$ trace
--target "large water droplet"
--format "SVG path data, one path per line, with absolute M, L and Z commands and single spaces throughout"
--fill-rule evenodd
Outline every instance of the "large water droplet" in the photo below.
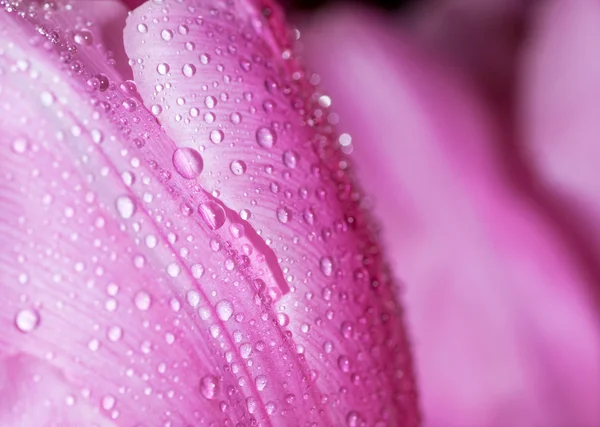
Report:
M 200 381 L 200 391 L 202 395 L 207 399 L 214 399 L 217 394 L 218 390 L 218 378 L 213 375 L 205 375 Z
M 128 196 L 119 196 L 116 201 L 116 207 L 119 214 L 122 218 L 127 219 L 132 217 L 135 211 L 136 207 L 135 202 Z
M 199 206 L 198 210 L 200 214 L 203 218 L 206 223 L 211 229 L 216 230 L 222 227 L 226 220 L 226 215 L 224 210 L 222 206 L 216 202 L 212 201 L 207 201 Z
M 199 152 L 192 148 L 187 147 L 176 149 L 173 154 L 172 161 L 177 172 L 183 177 L 187 179 L 195 179 L 200 175 L 203 169 L 203 159 Z
M 277 140 L 277 136 L 274 130 L 266 127 L 263 127 L 257 130 L 256 139 L 259 145 L 264 148 L 272 148 Z
M 36 310 L 32 309 L 25 309 L 20 311 L 16 315 L 15 320 L 15 324 L 18 329 L 22 332 L 27 333 L 32 331 L 38 327 L 40 320 L 39 314 Z

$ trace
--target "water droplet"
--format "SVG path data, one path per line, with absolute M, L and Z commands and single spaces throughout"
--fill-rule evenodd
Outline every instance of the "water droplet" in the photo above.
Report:
M 168 64 L 164 63 L 161 63 L 157 65 L 157 72 L 162 75 L 166 75 L 169 71 L 170 70 L 170 66 Z
M 193 77 L 196 73 L 196 67 L 192 64 L 185 64 L 182 68 L 182 73 L 187 77 Z
M 217 394 L 218 390 L 218 378 L 212 375 L 205 375 L 200 381 L 200 391 L 202 395 L 207 399 L 214 399 Z
M 93 39 L 93 34 L 90 30 L 86 29 L 82 29 L 75 32 L 74 37 L 74 42 L 80 45 L 90 46 L 93 42 L 94 38 Z
M 209 54 L 204 53 L 199 55 L 199 59 L 201 63 L 201 64 L 206 65 L 210 63 L 211 58 Z
M 277 319 L 280 326 L 285 327 L 289 325 L 290 320 L 288 315 L 284 313 L 278 313 L 277 315 Z
M 181 271 L 181 267 L 178 264 L 174 263 L 170 263 L 167 267 L 167 272 L 169 275 L 169 276 L 174 278 L 178 277 Z
M 290 221 L 291 217 L 291 212 L 288 208 L 284 207 L 281 207 L 277 209 L 276 214 L 278 220 L 282 223 L 287 223 Z
M 12 146 L 12 150 L 16 153 L 20 154 L 25 152 L 27 149 L 28 145 L 28 141 L 24 138 L 18 138 L 13 141 Z
M 138 292 L 137 292 L 134 298 L 134 302 L 136 307 L 141 311 L 145 311 L 149 309 L 151 302 L 151 296 L 145 291 L 140 291 Z
M 120 340 L 123 334 L 123 331 L 121 327 L 117 326 L 113 326 L 109 328 L 107 332 L 107 336 L 110 341 L 115 342 Z
M 275 132 L 271 128 L 263 127 L 257 130 L 256 139 L 259 145 L 264 148 L 272 148 L 277 140 L 277 136 Z
M 140 23 L 139 25 L 138 23 L 137 30 L 141 33 L 146 33 L 148 30 L 148 28 L 146 24 Z
M 165 29 L 161 31 L 161 38 L 166 41 L 170 41 L 173 37 L 173 31 L 166 29 Z
M 107 395 L 102 398 L 102 406 L 105 410 L 109 411 L 114 408 L 116 401 L 115 397 L 111 395 Z
M 15 324 L 18 329 L 22 332 L 27 333 L 32 331 L 38 327 L 40 322 L 40 318 L 39 314 L 36 310 L 32 309 L 24 309 L 19 311 L 16 315 L 15 320 Z
M 116 201 L 116 207 L 119 214 L 122 218 L 127 219 L 132 217 L 135 211 L 136 207 L 135 202 L 128 196 L 119 196 Z
M 294 151 L 290 150 L 284 152 L 283 157 L 283 162 L 287 167 L 291 168 L 295 168 L 297 165 L 299 159 L 299 155 Z
M 153 104 L 151 108 L 151 111 L 153 115 L 158 116 L 162 111 L 162 106 L 158 104 Z
M 221 320 L 226 321 L 230 319 L 233 313 L 233 306 L 231 302 L 227 300 L 220 300 L 215 306 L 216 311 L 218 316 Z
M 203 167 L 203 159 L 200 153 L 193 148 L 185 147 L 185 148 L 177 148 L 173 154 L 172 161 L 177 172 L 185 179 L 195 179 L 202 173 Z
M 263 375 L 258 375 L 255 380 L 256 388 L 257 386 L 258 391 L 262 391 L 266 388 L 268 381 L 268 380 L 267 376 Z
M 233 112 L 232 114 L 231 112 L 230 119 L 231 123 L 235 124 L 239 124 L 241 122 L 242 118 L 241 114 L 237 112 Z
M 333 271 L 333 261 L 331 257 L 322 257 L 320 260 L 320 268 L 323 274 L 328 277 L 332 275 Z
M 211 141 L 216 144 L 218 144 L 222 142 L 224 138 L 224 133 L 220 130 L 216 129 L 211 131 L 209 136 Z
M 247 168 L 245 162 L 244 162 L 240 160 L 234 160 L 230 165 L 230 169 L 233 174 L 239 176 L 243 175 L 246 172 Z
M 350 361 L 348 358 L 348 357 L 341 355 L 338 359 L 338 366 L 341 371 L 346 373 L 350 371 Z
M 348 427 L 362 427 L 365 425 L 363 420 L 361 416 L 358 412 L 354 411 L 350 411 L 347 416 L 347 419 L 346 419 Z
M 191 268 L 192 274 L 194 278 L 198 279 L 202 277 L 204 273 L 204 269 L 203 265 L 199 264 L 193 264 Z
M 224 210 L 221 205 L 214 201 L 208 201 L 200 205 L 198 209 L 200 214 L 203 218 L 206 223 L 212 230 L 216 230 L 222 227 L 226 220 L 226 215 Z
M 216 106 L 217 102 L 216 98 L 213 96 L 210 95 L 205 98 L 205 106 L 210 109 L 214 108 Z

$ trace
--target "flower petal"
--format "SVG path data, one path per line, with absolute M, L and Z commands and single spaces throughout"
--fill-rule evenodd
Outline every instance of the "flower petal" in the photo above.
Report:
M 366 264 L 357 280 L 371 273 L 375 287 L 336 272 L 334 290 L 321 298 L 322 278 L 309 285 L 287 281 L 277 259 L 285 254 L 270 248 L 260 235 L 277 231 L 255 229 L 215 193 L 209 193 L 190 177 L 214 172 L 211 156 L 175 146 L 140 102 L 136 88 L 121 68 L 110 68 L 111 58 L 85 33 L 77 35 L 92 23 L 93 40 L 104 39 L 104 31 L 81 3 L 54 3 L 54 10 L 40 10 L 37 3 L 9 6 L 0 16 L 0 83 L 2 183 L 0 189 L 0 235 L 7 250 L 2 252 L 0 278 L 2 284 L 0 352 L 5 372 L 15 366 L 25 374 L 35 371 L 60 392 L 48 401 L 60 418 L 32 418 L 31 424 L 51 419 L 60 425 L 206 424 L 321 425 L 376 423 L 414 426 L 416 408 L 408 352 L 395 303 L 375 245 L 358 241 L 367 234 L 358 211 L 348 220 L 357 230 L 342 225 L 326 243 L 311 243 L 288 252 L 302 262 L 302 256 L 327 272 L 335 266 L 345 271 Z M 323 218 L 342 215 L 345 203 L 332 201 L 325 205 Z M 322 177 L 322 184 L 328 192 L 333 184 Z M 24 420 L 3 414 L 18 426 Z M 286 145 L 288 136 L 282 134 L 277 142 Z M 318 168 L 329 164 L 314 157 Z M 323 150 L 333 150 L 326 138 Z M 322 251 L 332 258 L 321 262 Z
M 370 234 L 367 219 L 361 211 L 360 194 L 350 179 L 348 167 L 328 121 L 327 99 L 320 98 L 296 62 L 288 44 L 280 10 L 267 2 L 236 1 L 227 6 L 222 2 L 182 2 L 166 0 L 159 4 L 147 3 L 130 14 L 125 32 L 125 45 L 134 70 L 134 76 L 145 105 L 155 113 L 165 131 L 181 149 L 199 150 L 203 159 L 203 171 L 193 182 L 220 200 L 230 220 L 242 225 L 258 252 L 256 262 L 264 258 L 266 285 L 274 299 L 280 322 L 289 331 L 302 358 L 306 358 L 330 423 L 358 425 L 380 421 L 393 425 L 412 425 L 416 420 L 414 392 L 406 340 L 399 322 L 400 309 L 393 296 L 392 282 L 381 261 L 381 255 Z
M 332 98 L 332 106 L 340 115 L 340 129 L 350 132 L 345 141 L 352 141 L 359 178 L 374 199 L 375 212 L 382 222 L 384 240 L 390 250 L 394 266 L 406 282 L 407 320 L 415 335 L 415 356 L 426 426 L 590 426 L 598 424 L 597 400 L 600 392 L 600 332 L 593 306 L 585 290 L 589 281 L 573 251 L 539 207 L 510 184 L 495 150 L 499 142 L 494 119 L 472 89 L 414 47 L 409 36 L 399 37 L 384 19 L 366 13 L 332 10 L 303 32 L 305 52 Z

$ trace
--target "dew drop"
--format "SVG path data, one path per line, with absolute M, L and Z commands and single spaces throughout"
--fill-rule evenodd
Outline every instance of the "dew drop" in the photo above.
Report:
M 203 167 L 203 159 L 200 153 L 192 148 L 186 147 L 184 148 L 179 148 L 174 151 L 172 158 L 172 162 L 177 172 L 185 179 L 195 179 L 202 173 Z
M 333 261 L 331 257 L 322 257 L 320 260 L 320 267 L 321 271 L 325 276 L 329 277 L 332 275 L 333 271 Z
M 20 154 L 25 152 L 27 150 L 28 144 L 27 140 L 24 138 L 18 138 L 13 141 L 12 146 L 12 150 L 16 153 Z
M 211 131 L 209 137 L 212 142 L 216 144 L 218 144 L 222 142 L 224 138 L 224 134 L 221 130 L 217 129 Z
M 201 63 L 201 64 L 206 65 L 210 63 L 211 58 L 209 54 L 204 53 L 199 55 L 199 59 Z
M 93 34 L 90 30 L 86 29 L 81 29 L 83 30 L 78 30 L 74 35 L 74 42 L 80 45 L 89 46 L 93 43 Z
M 166 75 L 169 71 L 170 70 L 170 66 L 168 64 L 164 63 L 161 63 L 157 65 L 157 72 L 162 75 Z
M 263 127 L 257 130 L 256 139 L 259 145 L 264 148 L 272 148 L 277 140 L 277 136 L 275 132 L 271 128 Z
M 288 208 L 284 207 L 281 207 L 277 209 L 276 214 L 277 218 L 280 222 L 285 224 L 289 222 L 291 218 L 291 212 Z
M 123 331 L 121 327 L 117 326 L 113 326 L 108 329 L 107 333 L 107 337 L 110 341 L 115 342 L 119 341 L 123 335 Z
M 216 106 L 217 102 L 216 98 L 213 96 L 210 95 L 205 98 L 205 106 L 210 109 L 214 108 Z
M 233 174 L 239 176 L 243 175 L 246 172 L 247 168 L 246 163 L 240 160 L 234 160 L 230 165 L 230 169 Z
M 216 230 L 222 227 L 226 220 L 226 215 L 224 210 L 222 206 L 216 202 L 212 201 L 207 201 L 199 206 L 198 210 L 200 214 L 206 223 L 212 230 Z
M 217 394 L 218 388 L 218 378 L 213 375 L 205 375 L 200 381 L 200 392 L 205 398 L 210 400 L 215 398 Z
M 151 297 L 149 293 L 145 291 L 138 291 L 135 296 L 134 299 L 135 306 L 141 311 L 145 311 L 149 309 L 151 302 Z
M 119 214 L 122 218 L 127 219 L 132 217 L 135 211 L 136 207 L 135 202 L 128 196 L 119 196 L 116 201 L 116 207 Z
M 350 361 L 348 358 L 348 357 L 341 355 L 338 359 L 338 366 L 341 371 L 346 373 L 350 371 Z
M 26 333 L 30 332 L 34 330 L 38 327 L 40 322 L 40 318 L 39 314 L 36 310 L 32 309 L 24 309 L 19 311 L 16 315 L 15 320 L 15 324 L 18 329 L 22 332 Z
M 262 391 L 266 388 L 268 381 L 268 380 L 267 376 L 263 375 L 258 375 L 255 380 L 256 388 L 259 390 L 257 391 Z
M 231 302 L 227 300 L 220 300 L 215 306 L 216 311 L 218 316 L 221 320 L 226 321 L 230 319 L 233 313 L 233 306 Z
M 299 159 L 299 155 L 294 151 L 290 150 L 284 152 L 283 157 L 283 161 L 284 165 L 290 168 L 295 168 L 297 165 Z
M 231 123 L 235 124 L 239 124 L 240 123 L 242 119 L 241 114 L 237 112 L 233 112 L 232 114 L 231 112 L 230 119 Z
M 165 29 L 161 31 L 161 38 L 166 41 L 170 41 L 173 37 L 173 31 L 166 29 Z
M 185 64 L 182 68 L 182 73 L 187 77 L 193 77 L 196 73 L 196 67 L 192 64 Z
M 138 32 L 142 33 L 146 33 L 148 30 L 148 26 L 146 24 L 140 23 L 137 27 Z

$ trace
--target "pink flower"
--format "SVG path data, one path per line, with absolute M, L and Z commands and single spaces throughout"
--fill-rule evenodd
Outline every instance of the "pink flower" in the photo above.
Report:
M 128 10 L 120 1 L 1 1 L 0 21 L 0 125 L 1 133 L 0 252 L 0 426 L 417 426 L 415 385 L 396 290 L 373 236 L 373 228 L 363 211 L 363 196 L 351 179 L 350 167 L 332 127 L 327 103 L 295 60 L 280 10 L 269 1 L 148 1 L 126 18 Z
M 600 269 L 600 196 L 598 191 L 600 56 L 596 50 L 600 37 L 600 7 L 597 2 L 573 0 L 527 2 L 450 0 L 423 3 L 411 15 L 387 19 L 360 9 L 329 10 L 303 27 L 302 38 L 308 63 L 317 71 L 340 119 L 339 130 L 351 134 L 360 183 L 374 200 L 375 213 L 383 223 L 383 240 L 395 270 L 406 284 L 406 317 L 414 352 L 418 386 L 425 427 L 594 427 L 600 425 Z

